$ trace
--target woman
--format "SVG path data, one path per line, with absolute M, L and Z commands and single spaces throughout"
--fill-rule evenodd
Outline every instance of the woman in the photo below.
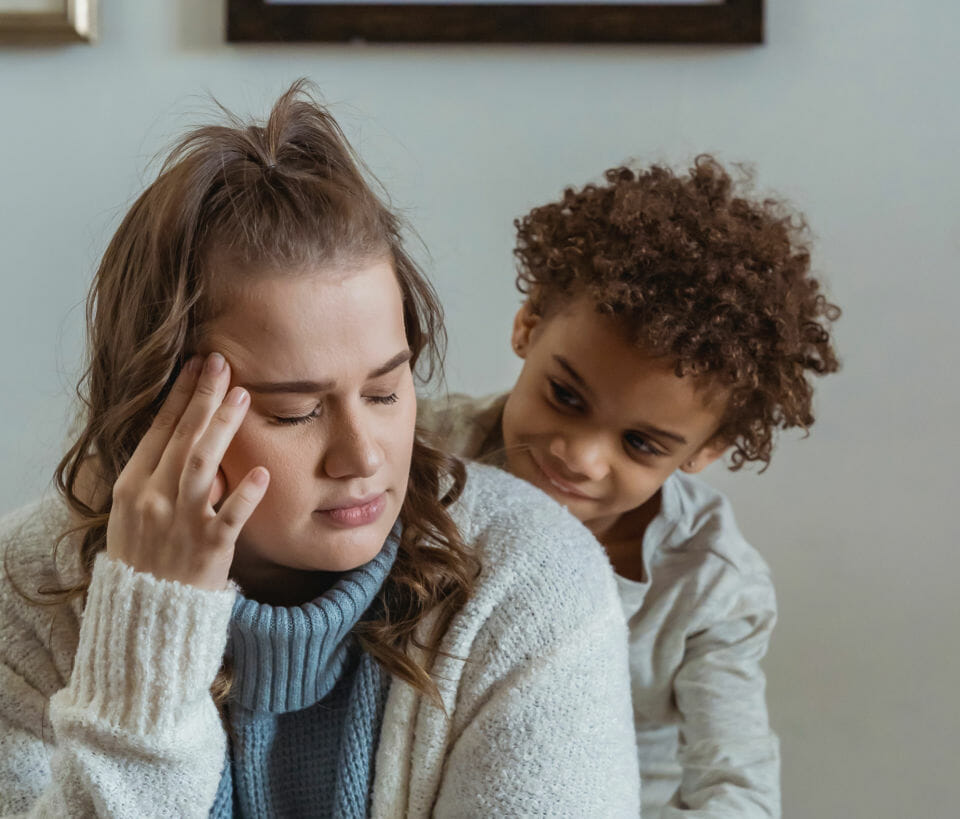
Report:
M 83 429 L 57 471 L 61 495 L 10 515 L 0 526 L 6 571 L 0 601 L 0 812 L 37 815 L 188 816 L 637 815 L 639 781 L 633 748 L 624 628 L 608 563 L 588 532 L 544 495 L 499 472 L 461 464 L 422 444 L 415 429 L 414 367 L 435 362 L 442 325 L 432 290 L 403 249 L 397 219 L 371 191 L 335 121 L 296 84 L 276 103 L 267 123 L 209 126 L 187 134 L 124 219 L 101 262 L 89 301 L 90 358 Z

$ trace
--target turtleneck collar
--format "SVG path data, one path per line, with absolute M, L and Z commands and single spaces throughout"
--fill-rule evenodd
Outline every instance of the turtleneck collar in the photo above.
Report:
M 349 634 L 373 601 L 393 565 L 398 549 L 401 527 L 398 520 L 379 554 L 367 563 L 340 576 L 331 588 L 313 601 L 295 607 L 278 607 L 237 596 L 229 628 L 227 655 L 233 663 L 234 679 L 230 700 L 252 711 L 280 713 L 304 709 L 323 699 L 332 689 L 348 665 L 354 640 Z

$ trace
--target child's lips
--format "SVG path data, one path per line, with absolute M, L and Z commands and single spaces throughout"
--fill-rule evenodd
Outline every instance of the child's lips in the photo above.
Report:
M 585 493 L 580 490 L 574 485 L 564 479 L 552 469 L 531 453 L 531 459 L 549 483 L 560 492 L 564 495 L 581 500 L 595 500 L 592 496 Z

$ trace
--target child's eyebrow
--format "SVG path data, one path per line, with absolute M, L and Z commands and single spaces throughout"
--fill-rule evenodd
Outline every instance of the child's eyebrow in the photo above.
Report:
M 316 394 L 331 390 L 335 385 L 335 381 L 331 379 L 322 381 L 300 380 L 277 382 L 261 382 L 243 385 L 250 393 L 265 394 Z M 394 356 L 382 365 L 376 368 L 368 374 L 367 380 L 372 380 L 387 374 L 411 359 L 412 354 L 409 349 L 405 349 Z
M 553 357 L 555 361 L 567 374 L 579 386 L 586 392 L 592 396 L 594 392 L 583 378 L 573 367 L 566 358 L 555 354 Z
M 640 424 L 638 428 L 642 431 L 645 429 L 648 433 L 652 433 L 653 435 L 670 439 L 681 445 L 685 445 L 688 443 L 686 438 L 682 436 L 672 432 L 648 425 Z

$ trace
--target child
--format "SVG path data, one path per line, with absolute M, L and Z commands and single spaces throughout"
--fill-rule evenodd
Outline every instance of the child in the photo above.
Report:
M 740 194 L 726 171 L 710 157 L 699 157 L 687 176 L 656 165 L 639 173 L 623 167 L 607 171 L 604 184 L 566 190 L 561 201 L 538 207 L 518 222 L 518 287 L 527 299 L 515 317 L 511 342 L 524 367 L 509 394 L 476 400 L 459 395 L 421 409 L 420 424 L 437 432 L 441 444 L 464 456 L 494 462 L 541 489 L 581 519 L 603 545 L 615 569 L 629 632 L 635 728 L 641 766 L 643 817 L 720 816 L 778 816 L 780 811 L 778 742 L 769 727 L 760 665 L 775 619 L 774 592 L 766 564 L 739 533 L 727 500 L 693 476 L 727 452 L 734 470 L 750 461 L 769 462 L 776 428 L 809 427 L 813 421 L 809 376 L 838 369 L 827 328 L 840 312 L 825 300 L 811 274 L 801 226 L 777 203 Z
M 371 190 L 335 121 L 296 85 L 277 102 L 266 124 L 232 121 L 188 134 L 124 219 L 103 257 L 89 300 L 89 356 L 82 430 L 57 471 L 62 499 L 47 499 L 0 521 L 0 814 L 116 817 L 538 815 L 635 816 L 639 806 L 639 775 L 632 749 L 626 634 L 609 565 L 588 531 L 533 489 L 495 469 L 464 465 L 425 445 L 415 433 L 414 367 L 434 359 L 442 326 L 434 293 L 402 247 L 397 218 Z

